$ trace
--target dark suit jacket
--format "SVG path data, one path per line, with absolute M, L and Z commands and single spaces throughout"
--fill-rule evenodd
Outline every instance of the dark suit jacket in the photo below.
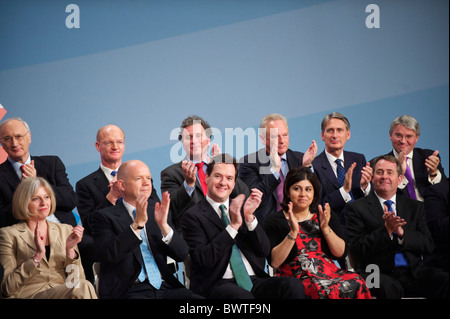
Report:
M 396 251 L 396 240 L 391 240 L 382 218 L 383 210 L 377 197 L 373 191 L 368 196 L 347 204 L 345 209 L 346 221 L 346 226 L 349 238 L 349 243 L 351 251 L 357 259 L 357 269 L 364 271 L 367 265 L 371 264 L 375 264 L 379 266 L 381 272 L 389 274 L 394 270 L 394 259 Z M 398 216 L 404 218 L 407 224 L 403 226 L 404 232 L 404 238 L 402 250 L 408 260 L 413 275 L 415 276 L 419 270 L 422 264 L 422 255 L 430 253 L 433 248 L 432 238 L 426 223 L 424 207 L 423 203 L 397 194 L 396 202 L 397 212 Z
M 342 197 L 339 190 L 341 186 L 326 156 L 325 151 L 322 151 L 313 161 L 313 167 L 321 185 L 321 204 L 328 202 L 333 211 L 337 214 L 341 222 L 344 223 L 344 217 L 342 216 L 342 212 L 346 204 L 345 200 Z M 362 168 L 367 164 L 367 162 L 363 154 L 352 152 L 344 151 L 344 167 L 346 172 L 352 164 L 356 161 L 356 166 L 353 171 L 352 178 L 352 186 L 351 190 L 354 200 L 364 197 L 364 193 L 361 189 L 360 184 Z
M 270 242 L 262 227 L 261 223 L 258 220 L 258 225 L 254 231 L 249 231 L 244 222 L 239 230 L 238 234 L 234 240 L 226 230 L 224 225 L 221 219 L 205 198 L 199 202 L 185 212 L 185 214 L 181 222 L 183 231 L 183 235 L 190 248 L 190 255 L 192 259 L 190 283 L 190 289 L 199 294 L 207 294 L 208 290 L 215 284 L 222 279 L 230 259 L 233 245 L 236 244 L 247 259 L 255 272 L 256 276 L 263 277 L 269 276 L 264 271 L 264 264 L 261 263 L 261 257 L 266 258 L 270 252 Z
M 91 234 L 90 217 L 95 211 L 113 205 L 106 197 L 109 192 L 109 182 L 101 168 L 99 168 L 76 183 L 76 190 L 79 200 L 77 208 L 84 226 L 86 233 Z M 150 197 L 156 201 L 160 201 L 155 190 L 154 188 Z
M 413 168 L 415 179 L 416 184 L 420 194 L 423 198 L 425 189 L 431 185 L 428 181 L 428 173 L 425 165 L 425 161 L 429 156 L 433 154 L 434 151 L 429 149 L 415 148 L 413 150 Z M 442 180 L 446 179 L 446 174 L 445 176 L 444 170 L 440 162 L 438 168 L 442 176 Z M 399 189 L 398 193 L 399 193 L 405 196 L 409 196 L 406 187 L 402 190 Z M 394 156 L 393 150 L 386 155 Z M 437 156 L 440 158 L 440 155 Z M 373 160 L 372 158 L 371 164 Z
M 55 215 L 61 222 L 76 226 L 76 220 L 72 212 L 78 202 L 78 198 L 71 185 L 68 179 L 64 164 L 58 156 L 32 156 L 31 158 L 34 162 L 35 168 L 37 172 L 37 176 L 45 178 L 51 185 L 55 194 L 56 202 L 56 208 Z M 14 192 L 21 181 L 10 162 L 7 160 L 0 165 L 0 227 L 9 226 L 17 222 L 12 215 L 12 200 Z
M 250 189 L 257 188 L 263 192 L 262 202 L 255 213 L 255 215 L 262 224 L 266 216 L 271 213 L 277 211 L 277 199 L 276 190 L 281 180 L 275 178 L 270 171 L 270 158 L 265 149 L 260 149 L 259 151 L 245 156 L 239 161 L 239 177 L 247 184 Z M 298 166 L 302 166 L 303 157 L 303 153 L 288 149 L 286 153 L 288 168 L 290 169 Z
M 100 260 L 99 298 L 123 298 L 131 285 L 136 281 L 141 270 L 142 255 L 140 249 L 141 240 L 136 236 L 130 226 L 133 222 L 122 201 L 119 200 L 116 205 L 107 207 L 95 212 L 92 216 L 91 220 L 94 240 Z M 171 257 L 175 260 L 179 262 L 183 261 L 187 256 L 188 252 L 188 246 L 175 230 L 172 240 L 169 245 L 165 244 L 162 240 L 162 235 L 154 217 L 154 210 L 155 200 L 148 205 L 148 220 L 146 224 L 146 230 L 151 249 L 163 279 L 174 288 L 184 287 L 173 274 L 167 263 L 167 256 Z M 168 221 L 172 228 L 170 215 Z
M 161 192 L 167 191 L 170 193 L 171 203 L 171 210 L 173 214 L 174 222 L 179 232 L 181 229 L 179 223 L 185 211 L 191 207 L 196 203 L 202 200 L 205 196 L 202 190 L 200 182 L 197 177 L 195 184 L 195 188 L 191 197 L 186 191 L 184 185 L 184 177 L 181 166 L 181 161 L 168 167 L 161 172 Z M 245 194 L 246 198 L 250 195 L 250 191 L 247 185 L 239 178 L 237 178 L 234 188 L 229 198 L 233 198 L 240 194 Z

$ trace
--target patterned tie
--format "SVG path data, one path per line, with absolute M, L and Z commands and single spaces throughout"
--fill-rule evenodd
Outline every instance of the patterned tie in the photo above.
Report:
M 340 159 L 336 159 L 335 161 L 337 165 L 337 175 L 338 181 L 342 188 L 343 184 L 344 186 L 345 176 L 346 174 L 345 169 L 342 164 L 342 160 Z M 351 198 L 351 201 L 353 201 L 353 197 L 351 189 L 349 193 L 349 194 Z
M 201 163 L 196 163 L 195 165 L 198 169 L 197 173 L 198 173 L 199 180 L 204 194 L 206 197 L 207 193 L 207 185 L 205 181 L 206 176 L 204 170 L 203 171 L 204 162 L 199 162 Z
M 250 277 L 246 269 L 239 250 L 235 243 L 232 248 L 232 252 L 230 260 L 230 265 L 234 275 L 237 285 L 242 288 L 248 290 L 246 291 L 251 291 L 253 285 Z M 220 204 L 221 215 L 222 221 L 227 227 L 230 223 L 225 213 L 225 206 Z
M 147 276 L 151 285 L 157 289 L 160 289 L 162 281 L 160 272 L 153 256 L 150 249 L 147 238 L 145 227 L 140 233 L 142 239 L 142 243 L 140 245 L 141 252 L 143 259 L 143 263 L 140 274 L 139 274 L 138 278 L 140 282 L 143 282 Z M 134 220 L 136 217 L 136 210 L 133 210 L 133 214 Z
M 412 175 L 411 170 L 408 164 L 408 162 L 409 158 L 407 156 L 407 164 L 405 174 L 404 174 L 407 180 L 408 180 L 408 184 L 406 186 L 408 193 L 410 198 L 414 199 L 418 200 L 417 199 L 414 186 L 414 181 Z
M 337 165 L 337 176 L 339 183 L 341 186 L 341 188 L 344 184 L 345 178 L 346 173 L 344 167 L 343 167 L 340 159 L 336 159 L 335 161 Z
M 397 233 L 393 232 L 394 243 L 398 252 L 396 252 L 395 257 L 395 266 L 398 267 L 404 267 L 408 266 L 408 263 L 406 257 L 403 253 L 399 251 L 401 249 L 399 244 L 398 246 L 398 238 Z M 392 205 L 394 202 L 390 200 L 387 200 L 383 202 L 387 207 L 389 212 L 395 213 Z

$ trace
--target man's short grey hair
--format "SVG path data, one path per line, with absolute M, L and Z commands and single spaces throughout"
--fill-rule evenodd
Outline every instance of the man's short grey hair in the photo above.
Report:
M 29 126 L 24 120 L 19 117 L 14 117 L 5 120 L 1 122 L 0 123 L 0 132 L 2 128 L 2 127 L 7 123 L 13 120 L 15 120 L 21 122 L 24 126 L 26 128 L 27 132 L 30 132 L 30 130 Z
M 418 122 L 416 119 L 409 115 L 401 115 L 396 118 L 392 121 L 390 125 L 389 134 L 391 135 L 395 127 L 400 124 L 414 131 L 415 131 L 416 135 L 420 137 L 420 127 Z
M 343 121 L 345 125 L 347 130 L 350 130 L 350 124 L 347 118 L 342 114 L 338 112 L 334 112 L 327 114 L 323 119 L 321 123 L 321 131 L 323 132 L 329 120 L 330 120 L 333 118 L 339 119 Z
M 263 117 L 261 121 L 260 126 L 261 129 L 265 129 L 267 127 L 267 123 L 271 121 L 280 120 L 282 120 L 286 126 L 287 127 L 288 127 L 287 120 L 283 115 L 276 113 L 272 113 Z

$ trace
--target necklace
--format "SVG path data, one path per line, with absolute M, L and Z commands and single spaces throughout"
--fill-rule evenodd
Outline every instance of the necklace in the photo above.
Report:
M 303 220 L 299 221 L 296 222 L 300 223 L 304 221 L 307 220 L 310 215 L 310 212 L 309 211 L 307 215 Z

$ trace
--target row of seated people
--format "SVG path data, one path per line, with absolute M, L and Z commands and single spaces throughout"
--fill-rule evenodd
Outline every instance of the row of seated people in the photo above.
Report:
M 153 188 L 149 167 L 140 161 L 121 162 L 125 147 L 124 133 L 118 126 L 108 125 L 98 131 L 95 145 L 101 156 L 101 168 L 76 183 L 76 194 L 69 184 L 63 163 L 55 156 L 29 156 L 30 130 L 25 122 L 15 117 L 0 124 L 0 140 L 9 158 L 0 166 L 0 190 L 1 226 L 16 225 L 0 229 L 0 263 L 6 269 L 1 287 L 3 297 L 37 298 L 96 297 L 92 289 L 92 262 L 101 263 L 99 297 L 105 298 L 370 298 L 371 294 L 381 298 L 395 298 L 418 295 L 430 298 L 447 298 L 448 291 L 448 181 L 441 166 L 438 152 L 415 148 L 419 134 L 417 121 L 406 115 L 392 121 L 390 134 L 393 147 L 392 156 L 376 160 L 381 167 L 378 174 L 375 161 L 367 163 L 363 155 L 342 150 L 350 135 L 350 124 L 342 114 L 332 113 L 323 118 L 321 135 L 326 150 L 316 157 L 317 146 L 314 141 L 305 154 L 290 150 L 287 122 L 280 114 L 271 114 L 263 118 L 261 125 L 267 134 L 260 136 L 266 148 L 242 158 L 239 165 L 232 159 L 213 146 L 213 160 L 207 154 L 211 139 L 208 123 L 196 115 L 182 121 L 179 138 L 187 154 L 186 160 L 173 164 L 161 172 L 161 201 Z M 43 214 L 23 215 L 18 207 L 13 209 L 15 190 L 25 180 L 39 175 L 52 186 L 49 190 L 40 179 L 31 178 L 27 191 L 28 202 L 39 201 L 50 208 L 35 208 Z M 53 290 L 56 281 L 66 288 L 67 264 L 78 264 L 81 256 L 88 280 L 83 282 L 84 289 L 76 295 L 69 289 Z M 167 265 L 167 256 L 186 264 L 191 288 L 186 290 Z M 381 284 L 369 290 L 364 281 L 370 264 L 379 266 Z M 329 260 L 337 259 L 345 266 L 345 256 L 349 250 L 355 258 L 357 274 L 339 268 Z M 270 277 L 264 270 L 265 257 L 276 270 L 277 277 Z M 85 228 L 77 225 L 71 212 L 77 206 Z M 58 249 L 67 258 L 56 265 L 51 258 Z M 394 205 L 370 206 L 381 198 L 394 200 Z M 408 265 L 395 266 L 395 261 L 403 255 Z M 60 274 L 54 278 L 45 277 L 42 270 Z M 67 238 L 65 247 L 63 242 L 53 243 L 53 238 Z M 405 191 L 413 184 L 416 198 Z M 411 169 L 413 181 L 409 182 L 405 173 Z M 23 248 L 21 260 L 12 257 Z M 53 191 L 52 205 L 44 204 Z M 37 288 L 29 283 L 50 282 Z M 58 230 L 59 236 L 51 236 L 51 229 Z M 70 224 L 68 230 L 54 224 Z M 34 196 L 43 189 L 47 196 Z M 28 246 L 22 248 L 25 232 Z M 342 159 L 342 170 L 335 159 Z M 397 175 L 396 179 L 389 175 L 393 170 Z M 392 187 L 386 193 L 387 183 Z

